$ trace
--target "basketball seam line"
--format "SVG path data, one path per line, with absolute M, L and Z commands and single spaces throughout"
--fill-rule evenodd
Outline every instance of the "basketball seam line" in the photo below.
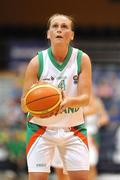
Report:
M 51 110 L 53 110 L 57 108 L 53 106 L 51 106 L 47 109 L 44 109 L 40 111 L 41 110 L 35 110 L 32 112 L 36 113 L 34 112 L 39 113 L 44 111 L 47 112 L 52 112 L 48 110 L 51 109 L 53 107 L 55 108 Z M 58 107 L 60 104 L 59 102 Z
M 27 103 L 25 104 L 27 105 L 33 102 L 37 101 L 41 99 L 45 99 L 49 97 L 57 96 L 59 94 L 57 94 L 53 95 L 44 97 L 31 101 L 30 101 Z
M 38 112 L 34 111 L 28 109 L 29 112 L 35 114 L 41 114 L 42 115 L 46 113 L 46 112 L 50 112 L 55 109 L 59 104 L 60 106 L 61 101 L 59 100 L 54 106 L 46 110 L 40 111 L 36 111 Z

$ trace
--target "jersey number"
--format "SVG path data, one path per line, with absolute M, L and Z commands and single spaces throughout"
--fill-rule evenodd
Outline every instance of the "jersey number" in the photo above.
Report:
M 60 90 L 65 90 L 65 80 L 61 80 L 59 84 L 58 83 L 58 88 L 62 89 Z

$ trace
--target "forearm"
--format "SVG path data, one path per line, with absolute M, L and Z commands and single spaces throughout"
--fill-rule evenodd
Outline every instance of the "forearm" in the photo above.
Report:
M 62 103 L 61 104 L 61 108 L 64 109 L 68 107 L 83 107 L 87 105 L 88 105 L 89 101 L 89 96 L 87 95 L 80 95 L 82 96 L 72 97 L 65 97 Z
M 82 106 L 83 107 L 87 105 L 88 105 L 89 101 L 89 97 L 86 95 L 80 95 L 82 96 L 74 97 L 72 99 L 72 103 L 73 107 L 81 107 Z

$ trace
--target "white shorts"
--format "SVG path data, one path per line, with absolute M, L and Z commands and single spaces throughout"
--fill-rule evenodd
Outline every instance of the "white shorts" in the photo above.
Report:
M 84 124 L 77 126 L 69 128 L 48 128 L 27 122 L 27 144 L 26 148 L 27 158 L 28 172 L 50 172 L 50 169 L 53 158 L 55 151 L 56 148 L 58 148 L 60 156 L 62 160 L 65 172 L 66 171 L 67 171 L 89 170 L 89 155 L 87 138 L 87 134 L 86 129 Z
M 62 163 L 62 158 L 60 156 L 59 150 L 56 146 L 54 154 L 52 161 L 51 166 L 57 168 L 64 168 L 63 161 Z

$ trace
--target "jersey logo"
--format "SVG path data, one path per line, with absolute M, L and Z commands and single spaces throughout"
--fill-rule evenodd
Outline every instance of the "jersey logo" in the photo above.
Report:
M 79 83 L 78 82 L 78 77 L 79 79 L 78 75 L 74 75 L 73 78 L 74 85 L 75 84 Z
M 53 80 L 52 81 L 55 79 L 52 75 L 50 78 L 46 78 L 42 79 L 45 81 L 45 80 L 49 81 Z

